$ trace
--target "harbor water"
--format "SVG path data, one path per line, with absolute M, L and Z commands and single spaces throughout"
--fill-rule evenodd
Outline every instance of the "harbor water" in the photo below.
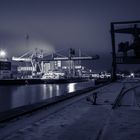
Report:
M 25 105 L 29 105 L 35 103 L 40 102 L 47 99 L 51 98 L 55 96 L 60 96 L 64 94 L 69 94 L 77 90 L 80 90 L 89 87 L 94 86 L 94 81 L 89 81 L 87 82 L 72 83 L 62 84 L 46 84 L 28 85 L 20 85 L 2 86 L 1 84 L 0 89 L 0 112 L 6 111 L 11 109 L 13 108 L 20 107 Z

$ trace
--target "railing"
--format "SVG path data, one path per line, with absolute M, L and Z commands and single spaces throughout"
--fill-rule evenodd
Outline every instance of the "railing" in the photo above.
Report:
M 116 109 L 119 105 L 120 107 L 120 102 L 124 96 L 125 95 L 129 92 L 129 91 L 134 90 L 135 93 L 135 89 L 140 87 L 140 85 L 136 85 L 136 86 L 129 88 L 125 90 L 125 86 L 123 86 L 115 101 L 112 107 L 112 109 Z

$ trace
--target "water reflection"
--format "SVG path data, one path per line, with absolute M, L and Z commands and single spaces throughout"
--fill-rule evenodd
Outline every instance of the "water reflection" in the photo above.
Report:
M 59 85 L 56 85 L 56 96 L 59 96 L 59 92 L 60 90 Z
M 49 98 L 52 98 L 53 96 L 53 85 L 49 85 L 49 93 L 48 91 L 49 95 Z
M 76 84 L 77 83 L 71 83 L 69 84 L 68 85 L 68 92 L 70 93 L 75 91 L 76 87 L 75 88 Z
M 47 87 L 45 83 L 43 86 L 43 99 L 46 99 L 47 98 L 46 89 L 47 91 Z
M 13 108 L 25 105 L 31 104 L 42 101 L 43 100 L 54 97 L 55 96 L 59 96 L 64 94 L 73 92 L 76 90 L 78 90 L 89 86 L 94 86 L 94 82 L 82 82 L 80 83 L 59 84 L 51 84 L 33 85 L 29 85 L 23 86 L 25 85 L 19 86 L 8 86 L 8 89 L 7 86 L 0 86 L 0 112 L 7 110 L 11 108 Z

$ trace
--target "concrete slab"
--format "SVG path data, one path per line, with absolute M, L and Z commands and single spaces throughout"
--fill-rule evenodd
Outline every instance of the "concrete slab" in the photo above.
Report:
M 120 108 L 114 111 L 113 115 L 112 115 L 107 127 L 105 131 L 103 136 L 102 136 L 101 140 L 140 140 L 140 110 L 134 110 L 126 109 L 126 107 L 121 107 L 123 108 Z
M 120 91 L 122 87 L 122 83 L 113 83 L 97 90 L 99 93 L 97 100 L 98 105 L 92 105 L 92 103 L 86 100 L 87 96 L 92 95 L 92 92 L 86 94 L 69 100 L 64 103 L 61 103 L 56 105 L 50 109 L 45 110 L 37 113 L 28 118 L 27 122 L 27 118 L 24 118 L 18 122 L 18 121 L 13 123 L 14 127 L 13 128 L 12 123 L 4 128 L 1 128 L 0 131 L 1 135 L 4 131 L 5 134 L 3 138 L 2 136 L 1 139 L 6 140 L 17 140 L 15 139 L 22 140 L 92 140 L 100 140 L 100 135 L 101 131 L 104 127 L 110 115 L 112 104 Z M 109 135 L 109 131 L 106 131 L 105 135 L 102 135 L 108 138 L 112 138 L 107 135 Z M 108 129 L 109 130 L 112 128 L 110 124 L 110 120 L 109 122 Z M 112 137 L 118 135 L 116 132 Z M 10 132 L 10 128 L 14 130 Z M 8 132 L 6 135 L 6 131 Z M 114 113 L 113 116 L 115 115 Z M 111 118 L 112 119 L 115 117 Z

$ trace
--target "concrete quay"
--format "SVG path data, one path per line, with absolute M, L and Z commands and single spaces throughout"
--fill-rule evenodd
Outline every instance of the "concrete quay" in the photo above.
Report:
M 139 100 L 140 102 L 139 88 L 130 91 L 121 99 L 117 108 L 113 109 L 111 108 L 115 101 L 124 86 L 126 91 L 127 89 L 140 84 L 139 80 L 135 82 L 136 81 L 129 80 L 131 81 L 118 81 L 82 95 L 74 97 L 59 103 L 52 105 L 54 106 L 47 107 L 42 110 L 36 112 L 14 120 L 8 123 L 0 124 L 0 139 L 3 140 L 113 140 L 140 140 L 140 115 Z M 89 98 L 92 100 L 93 93 L 97 92 L 97 104 L 95 105 L 91 102 L 86 100 Z

